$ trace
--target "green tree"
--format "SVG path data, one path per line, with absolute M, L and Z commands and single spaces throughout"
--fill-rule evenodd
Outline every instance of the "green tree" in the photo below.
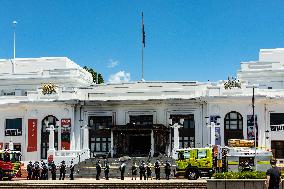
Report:
M 93 69 L 86 66 L 82 67 L 91 74 L 93 78 L 93 81 L 95 84 L 98 78 L 98 84 L 104 83 L 104 80 L 102 74 L 98 73 Z

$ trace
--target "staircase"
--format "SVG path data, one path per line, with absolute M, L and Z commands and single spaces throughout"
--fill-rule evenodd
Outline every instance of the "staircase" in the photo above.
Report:
M 158 161 L 159 159 L 161 166 L 161 179 L 165 179 L 165 174 L 164 165 L 167 160 L 171 163 L 172 167 L 172 179 L 174 174 L 173 170 L 175 169 L 175 162 L 172 158 L 163 156 L 159 156 L 161 157 L 147 159 L 149 158 L 147 157 L 133 157 L 132 156 L 130 160 L 125 161 L 126 165 L 125 177 L 131 177 L 131 168 L 134 162 L 136 162 L 138 166 L 140 165 L 143 160 L 147 165 L 147 161 L 151 163 L 152 176 L 154 179 L 155 175 L 153 166 L 157 159 Z M 103 168 L 102 169 L 101 178 L 105 177 L 104 176 L 104 162 L 106 162 L 106 159 L 92 158 L 79 163 L 75 166 L 75 170 L 79 170 L 79 173 L 75 175 L 78 178 L 95 178 L 96 174 L 96 164 L 100 159 L 100 162 Z M 120 174 L 119 167 L 121 163 L 118 158 L 108 158 L 107 161 L 109 162 L 110 168 L 109 177 L 112 178 L 120 178 Z M 138 170 L 138 175 L 137 175 L 139 178 L 139 167 Z

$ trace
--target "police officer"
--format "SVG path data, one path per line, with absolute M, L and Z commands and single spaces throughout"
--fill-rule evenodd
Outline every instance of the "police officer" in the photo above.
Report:
M 159 160 L 156 160 L 155 164 L 154 165 L 155 172 L 156 176 L 156 180 L 160 180 L 160 164 Z
M 69 174 L 70 180 L 74 180 L 74 173 L 73 175 L 75 166 L 73 163 L 73 161 L 71 161 L 70 168 L 70 176 Z
M 31 161 L 30 161 L 28 165 L 27 166 L 27 170 L 28 174 L 27 179 L 30 180 L 32 179 L 33 167 L 33 165 Z
M 35 161 L 34 165 L 33 174 L 33 179 L 35 180 L 39 180 L 40 178 L 40 166 L 38 161 Z
M 108 180 L 109 180 L 109 174 L 110 168 L 109 163 L 110 162 L 106 161 L 104 171 L 105 175 L 105 179 Z
M 141 181 L 143 176 L 145 181 L 146 179 L 146 166 L 143 160 L 142 161 L 140 166 L 139 167 L 140 179 Z
M 55 161 L 52 161 L 50 167 L 50 171 L 52 176 L 52 180 L 56 180 L 56 166 L 54 162 Z
M 133 176 L 134 177 L 136 181 L 137 175 L 137 169 L 138 167 L 136 162 L 132 165 L 131 169 L 132 173 L 132 179 L 130 180 L 133 180 Z
M 171 165 L 167 159 L 165 166 L 165 168 L 166 180 L 170 180 L 169 179 L 171 172 Z
M 42 167 L 41 176 L 41 180 L 48 180 L 48 168 L 45 162 L 42 161 Z
M 96 180 L 100 180 L 101 168 L 100 160 L 99 159 L 96 165 L 96 169 L 97 173 L 96 176 Z
M 59 180 L 64 180 L 66 171 L 66 165 L 64 159 L 61 163 L 60 168 L 60 175 Z
M 119 168 L 121 173 L 121 180 L 124 180 L 124 175 L 126 167 L 126 165 L 124 161 L 123 161 Z

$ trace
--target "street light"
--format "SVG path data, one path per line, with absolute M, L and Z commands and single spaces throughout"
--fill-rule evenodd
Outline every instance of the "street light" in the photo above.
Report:
M 206 126 L 210 128 L 210 134 L 211 132 L 210 138 L 210 142 L 211 146 L 215 145 L 216 135 L 215 129 L 216 127 L 220 127 L 220 123 L 221 119 L 220 116 L 215 117 L 216 119 L 216 124 L 214 120 L 212 122 L 208 116 L 206 118 L 205 116 Z
M 179 122 L 172 124 L 172 120 L 170 117 L 169 122 L 170 127 L 174 129 L 174 144 L 172 153 L 172 157 L 175 159 L 177 159 L 177 154 L 176 152 L 179 148 L 179 131 L 178 129 L 182 127 L 183 127 L 184 119 L 182 118 L 179 119 Z

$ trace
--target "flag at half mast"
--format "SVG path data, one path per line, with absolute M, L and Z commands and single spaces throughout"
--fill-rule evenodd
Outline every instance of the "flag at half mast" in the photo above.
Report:
M 145 47 L 145 36 L 144 23 L 144 16 L 142 11 L 142 42 L 144 49 Z

